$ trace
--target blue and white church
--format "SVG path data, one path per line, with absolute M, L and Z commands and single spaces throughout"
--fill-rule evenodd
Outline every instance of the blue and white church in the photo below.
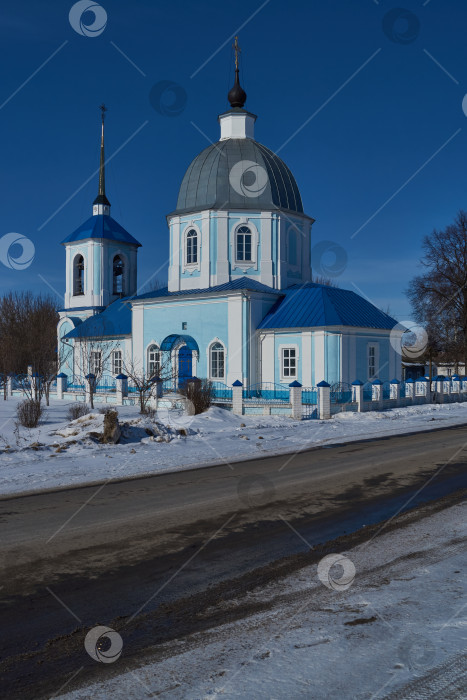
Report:
M 94 347 L 112 347 L 104 373 L 118 375 L 130 364 L 148 375 L 159 375 L 162 366 L 170 366 L 179 383 L 194 375 L 230 385 L 239 380 L 245 387 L 268 382 L 285 385 L 297 381 L 307 388 L 324 380 L 330 384 L 401 379 L 400 353 L 390 334 L 397 322 L 355 292 L 313 282 L 310 261 L 313 218 L 304 212 L 300 192 L 292 172 L 278 156 L 255 139 L 256 116 L 245 109 L 246 95 L 240 83 L 237 63 L 234 84 L 228 95 L 231 108 L 219 116 L 220 138 L 193 159 L 181 181 L 176 208 L 167 216 L 170 244 L 170 255 L 167 287 L 138 295 L 137 264 L 139 242 L 112 218 L 105 190 L 104 120 L 103 110 L 98 194 L 92 206 L 92 216 L 62 242 L 66 251 L 66 293 L 58 327 L 59 341 L 73 348 L 60 370 L 71 377 L 80 373 L 76 360 L 80 345 L 90 339 L 100 340 Z M 89 372 L 102 360 L 102 352 L 95 348 L 89 360 Z

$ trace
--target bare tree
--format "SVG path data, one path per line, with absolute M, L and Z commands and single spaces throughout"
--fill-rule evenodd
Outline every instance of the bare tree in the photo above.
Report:
M 158 360 L 155 367 L 144 370 L 143 364 L 132 360 L 124 361 L 123 366 L 123 372 L 128 378 L 130 383 L 136 390 L 140 408 L 140 414 L 146 414 L 149 404 L 156 405 L 161 389 L 161 384 L 165 381 L 174 379 L 174 372 L 171 359 L 169 352 L 158 351 Z
M 110 372 L 110 362 L 113 351 L 119 348 L 119 342 L 106 336 L 104 326 L 101 327 L 99 335 L 87 336 L 84 331 L 78 333 L 74 343 L 74 357 L 75 365 L 84 381 L 87 375 L 91 374 L 95 377 L 89 381 L 90 394 L 89 398 L 92 410 L 94 408 L 94 397 L 97 386 L 102 378 L 105 371 Z M 78 325 L 78 332 L 82 328 Z
M 416 321 L 424 326 L 428 335 L 428 353 L 432 359 L 441 353 L 446 358 L 450 358 L 457 363 L 460 358 L 467 364 L 467 214 L 461 210 L 453 223 L 441 231 L 435 230 L 422 241 L 424 256 L 420 262 L 426 271 L 412 280 L 407 291 Z
M 55 378 L 57 370 L 57 348 L 56 329 L 58 320 L 57 305 L 53 297 L 40 295 L 36 296 L 30 291 L 17 293 L 10 293 L 0 298 L 0 371 L 4 387 L 4 398 L 6 398 L 6 385 L 9 373 L 23 377 L 24 388 L 28 385 L 33 400 L 40 401 L 43 395 L 45 376 L 52 374 L 51 382 Z M 32 367 L 35 382 L 29 383 L 25 380 L 28 366 Z
M 335 280 L 331 278 L 320 275 L 313 275 L 312 278 L 312 282 L 318 284 L 331 287 L 338 288 L 339 286 Z

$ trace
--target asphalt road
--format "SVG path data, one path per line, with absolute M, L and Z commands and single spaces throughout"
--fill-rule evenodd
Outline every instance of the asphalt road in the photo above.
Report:
M 340 538 L 372 525 L 374 533 L 398 511 L 453 493 L 467 485 L 467 426 L 405 436 L 371 440 L 238 463 L 231 468 L 226 465 L 93 486 L 0 500 L 2 582 L 2 629 L 0 647 L 0 673 L 4 682 L 3 697 L 24 698 L 50 697 L 79 670 L 79 682 L 93 679 L 103 669 L 84 652 L 83 641 L 88 629 L 100 623 L 125 632 L 125 653 L 129 663 L 165 641 L 225 622 L 225 617 L 215 609 L 217 604 L 307 561 L 310 546 L 332 542 L 335 552 Z M 237 619 L 252 611 L 238 610 Z M 116 673 L 110 664 L 104 672 Z M 316 546 L 314 553 L 325 550 Z

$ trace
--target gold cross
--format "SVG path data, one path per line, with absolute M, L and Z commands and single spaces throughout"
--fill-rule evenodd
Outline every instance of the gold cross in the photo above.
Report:
M 241 50 L 238 44 L 238 35 L 237 37 L 236 35 L 234 44 L 231 46 L 234 48 L 235 54 L 235 66 L 236 70 L 238 70 L 239 62 L 239 55 L 241 52 Z

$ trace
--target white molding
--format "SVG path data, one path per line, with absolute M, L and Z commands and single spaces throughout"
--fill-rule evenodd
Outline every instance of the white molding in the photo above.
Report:
M 182 273 L 188 273 L 192 274 L 196 271 L 201 271 L 201 260 L 202 238 L 202 232 L 197 223 L 190 221 L 183 230 L 181 235 L 182 243 Z M 187 263 L 187 235 L 190 230 L 195 230 L 197 235 L 197 263 Z
M 227 358 L 228 352 L 226 344 L 217 336 L 208 343 L 206 348 L 207 368 L 207 374 L 208 378 L 212 381 L 226 381 L 227 377 Z M 224 354 L 224 377 L 220 378 L 211 376 L 211 350 L 212 346 L 217 343 L 223 346 Z
M 232 270 L 239 269 L 246 274 L 250 269 L 258 270 L 259 233 L 257 227 L 250 221 L 249 217 L 243 217 L 233 226 L 230 244 L 231 250 Z M 238 261 L 236 257 L 237 246 L 236 243 L 238 229 L 242 226 L 246 226 L 250 229 L 252 236 L 252 260 L 248 261 Z
M 278 345 L 277 352 L 278 350 L 279 371 L 280 381 L 291 383 L 292 381 L 296 381 L 299 376 L 299 370 L 300 352 L 298 344 L 294 343 L 282 343 Z M 284 377 L 283 370 L 282 353 L 284 349 L 294 349 L 296 354 L 296 372 L 295 376 Z

